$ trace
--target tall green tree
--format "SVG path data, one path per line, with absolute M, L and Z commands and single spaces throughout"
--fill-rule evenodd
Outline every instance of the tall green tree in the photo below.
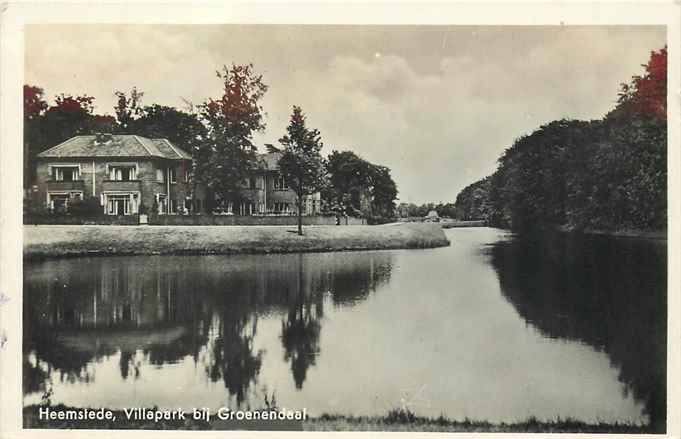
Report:
M 35 159 L 37 154 L 44 148 L 45 142 L 42 124 L 43 118 L 48 106 L 44 96 L 44 90 L 36 86 L 24 85 L 23 94 L 24 113 L 23 117 L 24 139 L 24 189 L 28 189 L 35 177 Z
M 347 215 L 356 215 L 360 213 L 361 205 L 361 198 L 365 193 L 368 194 L 368 190 L 370 171 L 370 164 L 351 151 L 338 151 L 334 150 L 328 157 L 326 164 L 329 178 L 328 180 L 329 184 L 324 188 L 323 195 L 324 199 L 328 201 L 334 211 L 340 214 Z
M 278 163 L 280 171 L 291 189 L 295 192 L 298 218 L 298 234 L 303 235 L 302 226 L 303 202 L 305 196 L 316 193 L 324 186 L 326 173 L 325 164 L 320 152 L 323 145 L 319 131 L 315 129 L 309 129 L 306 125 L 306 119 L 300 107 L 294 105 L 287 132 L 279 141 L 283 147 L 283 154 Z
M 113 92 L 117 99 L 114 109 L 118 123 L 118 128 L 122 134 L 123 133 L 135 134 L 132 125 L 133 121 L 141 116 L 143 112 L 141 101 L 144 94 L 135 87 L 133 87 L 129 93 L 119 91 Z
M 379 219 L 392 217 L 395 212 L 395 201 L 397 197 L 397 187 L 387 167 L 373 164 L 360 157 L 351 151 L 334 151 L 329 156 L 327 162 L 327 168 L 329 176 L 329 184 L 324 188 L 323 195 L 325 200 L 329 201 L 334 210 L 342 214 L 361 215 Z
M 243 183 L 256 167 L 256 148 L 252 141 L 254 133 L 264 130 L 265 126 L 263 119 L 264 111 L 260 102 L 268 87 L 263 81 L 262 76 L 255 73 L 252 64 L 226 66 L 215 74 L 223 83 L 222 97 L 215 99 L 210 99 L 199 106 L 199 114 L 207 129 L 207 137 L 195 151 L 197 172 L 210 191 L 215 194 L 224 202 L 228 200 L 235 202 L 241 201 Z
M 392 178 L 389 167 L 375 165 L 371 165 L 369 174 L 371 199 L 371 213 L 372 217 L 381 219 L 392 218 L 395 214 L 395 202 L 398 193 L 397 186 Z

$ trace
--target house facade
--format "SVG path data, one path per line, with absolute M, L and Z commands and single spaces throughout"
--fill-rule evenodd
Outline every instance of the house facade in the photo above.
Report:
M 257 170 L 244 183 L 242 194 L 245 201 L 236 204 L 229 202 L 223 206 L 227 213 L 239 215 L 297 215 L 297 198 L 295 192 L 290 189 L 286 180 L 279 171 L 278 162 L 282 155 L 282 152 L 271 152 L 257 155 Z M 321 207 L 321 200 L 320 193 L 316 193 L 303 198 L 303 215 L 315 215 L 320 213 Z
M 103 213 L 110 215 L 130 215 L 139 213 L 145 207 L 148 212 L 155 208 L 158 214 L 171 214 L 189 210 L 201 210 L 203 206 L 203 189 L 192 187 L 190 180 L 191 156 L 180 148 L 165 139 L 151 139 L 134 135 L 97 134 L 93 135 L 76 136 L 37 155 L 37 170 L 33 196 L 44 201 L 52 211 L 67 211 L 71 203 L 90 198 L 98 199 Z
M 191 155 L 166 139 L 152 139 L 135 135 L 99 134 L 76 136 L 37 155 L 36 179 L 33 189 L 33 197 L 44 201 L 49 209 L 56 212 L 66 212 L 74 202 L 94 198 L 98 200 L 104 214 L 111 215 L 132 215 L 144 210 L 161 214 L 205 213 L 207 192 L 203 186 L 191 182 Z M 258 169 L 243 184 L 243 201 L 236 203 L 224 200 L 217 212 L 229 215 L 297 215 L 296 196 L 279 172 L 277 164 L 282 152 L 257 155 Z M 304 199 L 304 215 L 318 214 L 320 210 L 320 196 L 318 192 Z

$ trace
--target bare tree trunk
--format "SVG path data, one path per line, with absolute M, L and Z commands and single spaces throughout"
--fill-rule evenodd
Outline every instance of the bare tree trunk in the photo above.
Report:
M 301 237 L 303 235 L 302 226 L 302 196 L 298 195 L 297 201 L 298 207 L 298 233 Z

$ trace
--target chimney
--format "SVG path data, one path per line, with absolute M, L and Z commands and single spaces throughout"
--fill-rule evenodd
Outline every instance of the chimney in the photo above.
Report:
M 110 133 L 105 133 L 97 132 L 99 133 L 95 133 L 95 143 L 98 144 L 106 143 L 112 140 L 112 134 Z

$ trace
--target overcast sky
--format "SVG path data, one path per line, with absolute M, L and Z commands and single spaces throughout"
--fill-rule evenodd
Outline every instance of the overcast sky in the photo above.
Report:
M 193 26 L 139 25 L 31 25 L 26 30 L 26 83 L 43 87 L 48 97 L 61 93 L 94 95 L 98 113 L 113 114 L 114 92 L 136 86 L 145 93 L 143 103 L 184 107 L 183 98 L 196 104 L 220 94 L 221 84 L 214 72 L 224 64 L 252 63 L 270 87 L 263 101 L 268 129 L 256 137 L 257 144 L 275 143 L 284 133 L 292 105 L 300 105 L 308 117 L 308 126 L 321 130 L 325 151 L 350 149 L 370 161 L 390 167 L 398 186 L 400 202 L 453 202 L 460 189 L 495 170 L 497 158 L 515 139 L 554 119 L 565 118 L 590 119 L 602 117 L 614 105 L 620 83 L 641 72 L 650 52 L 665 45 L 665 28 L 620 26 L 596 27 L 332 26 L 275 26 L 197 25 Z

